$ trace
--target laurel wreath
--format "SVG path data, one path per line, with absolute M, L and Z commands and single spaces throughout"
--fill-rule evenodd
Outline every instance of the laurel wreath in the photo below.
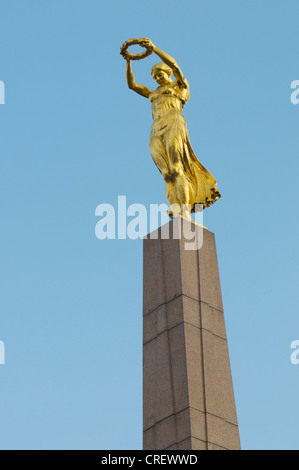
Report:
M 148 48 L 144 48 L 146 49 L 144 52 L 136 54 L 130 53 L 128 50 L 129 47 L 135 45 L 140 45 L 140 40 L 136 38 L 135 38 L 127 40 L 121 47 L 120 53 L 126 61 L 127 60 L 140 60 L 145 58 L 152 54 L 152 50 Z M 140 46 L 143 47 L 145 46 Z

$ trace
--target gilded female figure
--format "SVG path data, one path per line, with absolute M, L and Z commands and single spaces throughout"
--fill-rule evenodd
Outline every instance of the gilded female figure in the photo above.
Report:
M 200 163 L 195 155 L 190 143 L 186 122 L 181 110 L 190 98 L 189 85 L 180 68 L 173 58 L 155 46 L 148 38 L 139 40 L 139 44 L 148 50 L 153 52 L 163 61 L 152 67 L 151 74 L 158 85 L 157 89 L 153 91 L 142 85 L 136 83 L 133 74 L 130 58 L 123 54 L 127 61 L 126 74 L 128 87 L 140 95 L 149 99 L 152 105 L 153 124 L 152 125 L 149 145 L 152 158 L 164 178 L 166 189 L 166 195 L 168 202 L 171 207 L 169 213 L 170 217 L 175 217 L 179 215 L 190 218 L 190 212 L 196 211 L 196 204 L 201 204 L 203 208 L 208 207 L 221 197 L 215 179 L 209 171 Z M 173 73 L 175 80 L 171 78 Z

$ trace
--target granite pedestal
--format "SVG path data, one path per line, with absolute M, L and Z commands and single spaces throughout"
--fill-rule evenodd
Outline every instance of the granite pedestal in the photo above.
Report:
M 163 239 L 161 228 L 144 239 L 143 354 L 143 406 L 144 450 L 240 450 L 240 442 L 224 317 L 214 233 L 190 223 L 185 225 L 180 239 Z M 203 242 L 200 249 L 188 249 L 189 240 L 196 229 L 197 238 Z M 167 224 L 171 232 L 184 222 L 178 218 Z

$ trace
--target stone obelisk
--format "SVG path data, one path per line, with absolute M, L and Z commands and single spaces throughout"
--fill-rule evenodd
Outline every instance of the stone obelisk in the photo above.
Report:
M 189 235 L 183 230 L 180 238 L 171 239 L 163 239 L 161 228 L 144 238 L 144 262 L 143 343 L 143 386 L 144 402 L 143 406 L 144 450 L 240 450 L 240 441 L 231 373 L 223 309 L 214 233 L 189 222 Z M 198 249 L 186 249 L 192 234 L 195 230 L 203 245 Z M 175 224 L 181 224 L 183 219 L 177 218 L 168 223 L 171 234 Z

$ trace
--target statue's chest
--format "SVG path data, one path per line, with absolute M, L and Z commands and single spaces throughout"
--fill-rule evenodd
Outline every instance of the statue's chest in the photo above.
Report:
M 153 92 L 151 94 L 149 98 L 151 102 L 168 97 L 175 97 L 179 98 L 179 91 L 176 86 L 168 85 L 159 88 Z

